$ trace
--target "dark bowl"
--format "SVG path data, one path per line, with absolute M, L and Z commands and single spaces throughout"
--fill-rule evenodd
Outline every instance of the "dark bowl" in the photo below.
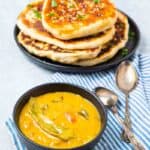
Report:
M 18 135 L 21 142 L 30 150 L 55 150 L 54 148 L 50 148 L 42 146 L 32 141 L 23 134 L 19 127 L 18 122 L 20 113 L 25 104 L 26 104 L 31 96 L 34 97 L 38 96 L 51 92 L 63 91 L 70 92 L 81 95 L 83 97 L 90 101 L 97 109 L 101 117 L 102 125 L 102 129 L 94 139 L 88 143 L 79 147 L 71 148 L 73 150 L 89 150 L 95 146 L 99 141 L 106 126 L 107 118 L 107 114 L 104 106 L 97 96 L 96 96 L 91 92 L 88 90 L 81 87 L 69 84 L 63 83 L 48 83 L 50 84 L 46 84 L 38 86 L 29 90 L 20 97 L 16 104 L 14 108 L 13 114 L 13 118 Z M 65 149 L 63 150 L 68 150 L 66 149 Z

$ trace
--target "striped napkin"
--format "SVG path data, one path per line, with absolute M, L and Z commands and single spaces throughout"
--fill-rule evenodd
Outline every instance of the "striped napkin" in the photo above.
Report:
M 131 93 L 129 98 L 130 106 L 130 110 L 132 123 L 132 127 L 133 131 L 137 137 L 143 144 L 145 146 L 146 150 L 150 150 L 150 57 L 147 56 L 137 55 L 133 57 L 133 63 L 137 70 L 139 77 L 139 83 L 136 89 L 132 92 Z M 117 70 L 111 69 L 113 70 L 98 72 L 99 73 L 83 74 L 70 74 L 56 73 L 50 77 L 50 82 L 64 82 L 82 86 L 91 90 L 98 86 L 102 86 L 108 88 L 112 90 L 118 94 L 119 100 L 117 106 L 119 110 L 119 114 L 123 119 L 124 117 L 125 103 L 125 98 L 124 94 L 120 92 L 116 86 L 115 81 L 115 71 Z M 118 123 L 116 119 L 110 111 L 108 111 L 108 120 L 106 129 L 102 137 L 97 145 L 93 150 L 129 150 L 133 149 L 132 145 L 128 144 L 127 144 L 121 140 L 120 135 L 122 131 L 121 127 Z M 16 133 L 12 119 L 8 119 L 6 123 L 7 126 L 12 136 L 15 145 L 17 150 L 25 150 L 25 146 L 21 144 Z

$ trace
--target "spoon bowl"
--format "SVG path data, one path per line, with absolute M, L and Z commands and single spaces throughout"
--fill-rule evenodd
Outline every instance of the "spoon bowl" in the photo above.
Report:
M 118 100 L 118 96 L 112 91 L 103 87 L 98 87 L 96 88 L 95 89 L 95 93 L 100 99 L 105 106 L 110 107 L 115 106 Z
M 137 85 L 138 77 L 137 73 L 135 69 L 131 63 L 130 61 L 125 61 L 123 62 L 119 65 L 119 66 L 117 70 L 116 77 L 116 81 L 117 85 L 122 92 L 127 93 L 131 92 L 136 86 Z

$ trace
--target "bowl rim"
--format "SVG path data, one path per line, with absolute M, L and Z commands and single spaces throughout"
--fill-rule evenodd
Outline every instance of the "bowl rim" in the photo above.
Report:
M 40 148 L 51 150 L 74 150 L 82 148 L 88 146 L 99 139 L 100 139 L 101 136 L 106 128 L 107 120 L 107 112 L 106 108 L 99 98 L 93 93 L 95 92 L 93 92 L 88 89 L 78 85 L 62 82 L 63 83 L 57 82 L 53 82 L 51 83 L 41 84 L 30 89 L 25 92 L 19 98 L 15 104 L 13 110 L 13 120 L 15 127 L 16 130 L 19 135 L 20 136 L 24 138 L 25 140 L 31 144 L 32 144 Z M 104 122 L 102 130 L 100 130 L 98 134 L 91 140 L 89 142 L 79 146 L 71 148 L 57 148 L 49 147 L 42 145 L 39 144 L 33 141 L 24 134 L 19 127 L 17 122 L 16 121 L 16 113 L 19 106 L 26 95 L 30 92 L 35 90 L 39 88 L 41 88 L 45 86 L 55 86 L 53 85 L 58 86 L 63 85 L 68 86 L 72 86 L 70 87 L 76 88 L 88 93 L 89 94 L 99 103 L 99 106 L 97 107 L 101 106 L 101 109 L 103 113 L 104 117 Z M 98 110 L 98 109 L 95 104 L 91 102 L 96 108 L 99 114 L 100 114 Z M 89 99 L 86 100 L 90 101 Z M 80 94 L 79 94 L 79 95 L 83 96 Z M 74 93 L 73 91 L 72 93 Z M 75 94 L 77 94 L 76 92 Z

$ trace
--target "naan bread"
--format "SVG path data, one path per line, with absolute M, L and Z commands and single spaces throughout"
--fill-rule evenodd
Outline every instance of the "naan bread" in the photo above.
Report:
M 101 47 L 96 48 L 92 49 L 78 50 L 74 50 L 74 51 L 66 49 L 62 49 L 54 45 L 53 45 L 33 39 L 21 32 L 18 35 L 18 39 L 19 43 L 25 47 L 28 52 L 37 56 L 42 57 L 48 58 L 54 61 L 55 61 L 66 64 L 71 64 L 79 60 L 85 59 L 92 58 L 96 57 L 99 53 L 101 49 Z
M 85 49 L 96 48 L 106 43 L 112 39 L 115 32 L 115 31 L 114 27 L 111 28 L 95 35 L 93 36 L 86 37 L 72 40 L 65 41 L 67 40 L 61 40 L 56 38 L 51 34 L 45 30 L 42 24 L 41 17 L 42 8 L 43 4 L 43 0 L 39 0 L 31 3 L 24 9 L 18 17 L 17 22 L 17 24 L 20 29 L 24 34 L 28 35 L 34 39 L 45 42 L 51 44 L 55 45 L 63 49 Z
M 109 0 L 61 0 L 45 0 L 44 3 L 42 14 L 42 22 L 45 29 L 46 29 L 56 37 L 60 39 L 67 40 L 77 38 L 79 38 L 91 35 L 102 32 L 112 27 L 116 21 L 117 17 L 117 14 L 115 6 Z
M 107 61 L 114 57 L 118 52 L 120 49 L 124 47 L 128 40 L 128 38 L 129 26 L 127 17 L 120 13 L 119 14 L 118 20 L 115 26 L 116 30 L 116 32 L 114 36 L 113 40 L 112 40 L 108 43 L 106 45 L 105 44 L 103 49 L 102 47 L 102 50 L 100 54 L 95 58 L 86 60 L 82 60 L 78 62 L 74 63 L 74 65 L 82 66 L 86 67 L 87 66 L 93 66 Z

